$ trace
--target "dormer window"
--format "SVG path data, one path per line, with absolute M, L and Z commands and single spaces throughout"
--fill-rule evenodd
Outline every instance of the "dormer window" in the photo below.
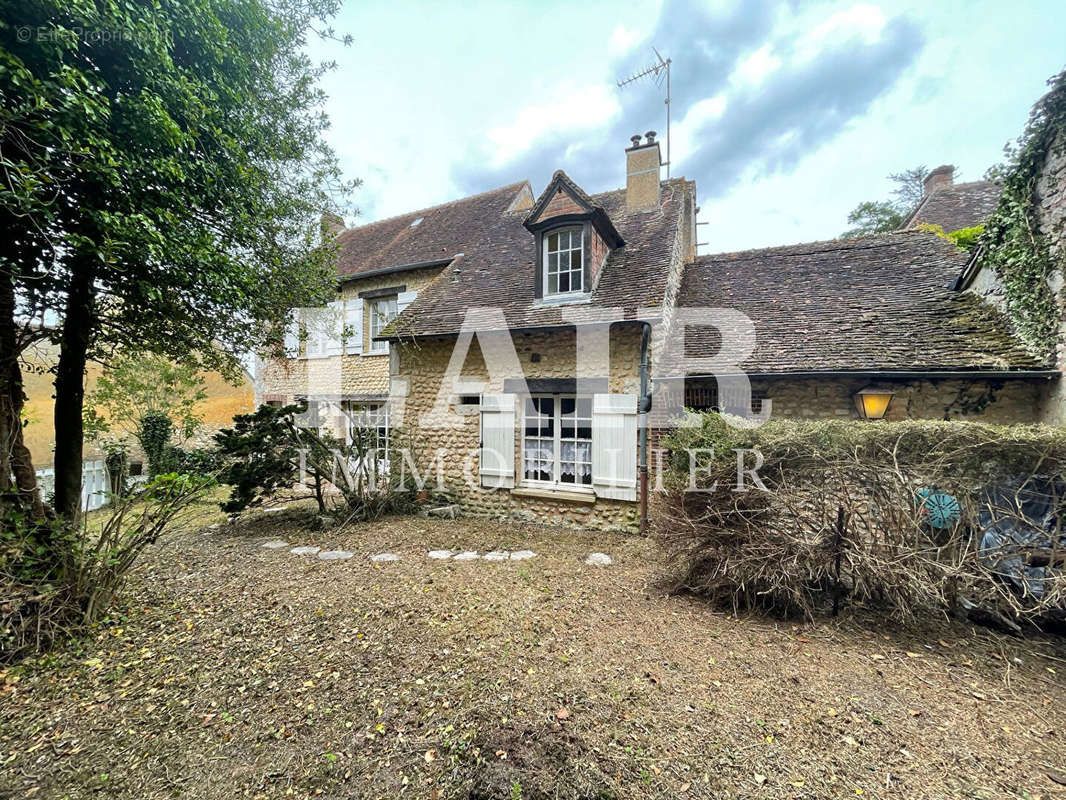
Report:
M 545 296 L 583 292 L 584 255 L 583 238 L 583 228 L 578 227 L 549 232 L 545 236 L 544 259 Z
M 561 171 L 557 171 L 522 224 L 534 236 L 536 255 L 532 262 L 533 295 L 536 303 L 561 304 L 590 302 L 599 276 L 611 253 L 625 244 L 602 207 L 598 206 Z

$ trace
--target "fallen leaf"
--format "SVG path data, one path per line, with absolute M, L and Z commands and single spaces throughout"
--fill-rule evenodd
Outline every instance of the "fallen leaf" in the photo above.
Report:
M 755 781 L 759 786 L 765 783 L 767 779 L 766 776 L 757 773 L 753 776 Z
M 680 794 L 688 791 L 691 785 L 689 782 L 687 782 L 682 784 L 679 790 Z
M 429 763 L 433 762 L 436 758 L 436 752 L 433 748 L 425 752 L 424 757 L 425 762 Z
M 561 721 L 569 718 L 570 712 L 564 707 L 559 707 L 555 713 L 556 719 Z

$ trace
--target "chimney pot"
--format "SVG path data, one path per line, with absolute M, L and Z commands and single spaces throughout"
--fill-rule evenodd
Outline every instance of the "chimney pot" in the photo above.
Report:
M 932 169 L 923 182 L 923 187 L 924 191 L 927 196 L 937 189 L 953 185 L 953 175 L 955 168 L 953 165 L 942 165 Z
M 636 147 L 640 146 L 641 142 L 641 137 L 638 133 L 638 135 L 634 135 L 630 137 L 632 143 L 632 147 Z
M 655 143 L 656 131 L 652 130 L 646 132 L 645 137 L 646 135 L 646 143 L 650 145 L 651 144 Z

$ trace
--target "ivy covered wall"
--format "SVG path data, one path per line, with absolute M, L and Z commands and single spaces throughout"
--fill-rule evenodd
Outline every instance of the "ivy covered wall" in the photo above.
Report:
M 997 207 L 985 227 L 978 256 L 982 271 L 994 275 L 997 292 L 1016 329 L 1033 352 L 1060 366 L 1066 365 L 1066 339 L 1063 328 L 1063 280 L 1066 273 L 1066 84 L 1065 71 L 1049 80 L 1050 91 L 1035 104 L 1024 132 L 1015 145 L 1007 149 L 1007 163 L 990 171 L 989 177 L 1003 183 L 1003 192 Z

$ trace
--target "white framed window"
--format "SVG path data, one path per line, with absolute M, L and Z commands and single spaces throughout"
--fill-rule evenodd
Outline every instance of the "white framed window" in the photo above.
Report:
M 388 342 L 377 341 L 373 339 L 398 315 L 398 298 L 397 295 L 379 298 L 369 301 L 370 319 L 370 352 L 383 353 L 390 351 Z
M 378 459 L 388 459 L 389 447 L 389 406 L 385 403 L 361 403 L 344 400 L 344 444 L 352 444 L 352 429 L 357 428 L 369 428 L 373 434 L 370 445 L 376 451 Z
M 526 398 L 523 404 L 523 434 L 522 447 L 523 481 L 530 484 L 570 487 L 592 485 L 592 398 L 569 395 L 545 395 Z
M 583 229 L 578 227 L 549 232 L 544 237 L 544 274 L 543 293 L 545 297 L 563 294 L 580 293 L 584 292 L 583 279 L 584 270 L 583 257 Z

